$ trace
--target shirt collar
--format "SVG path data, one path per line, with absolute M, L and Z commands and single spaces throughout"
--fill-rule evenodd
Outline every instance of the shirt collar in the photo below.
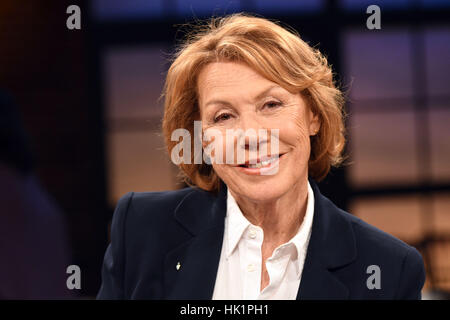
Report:
M 241 238 L 244 232 L 248 227 L 250 223 L 245 217 L 239 207 L 235 199 L 228 188 L 227 195 L 227 228 L 226 232 L 227 242 L 227 257 L 229 257 L 233 252 Z
M 293 245 L 295 246 L 297 255 L 296 262 L 297 273 L 299 276 L 304 261 L 308 244 L 310 237 L 312 226 L 314 211 L 314 204 L 315 200 L 313 191 L 308 180 L 307 188 L 308 192 L 306 211 L 303 221 L 296 234 L 290 241 L 283 245 L 287 247 Z M 227 257 L 229 257 L 233 252 L 241 239 L 244 232 L 251 224 L 245 217 L 228 188 L 227 195 L 227 228 L 226 232 L 227 246 Z

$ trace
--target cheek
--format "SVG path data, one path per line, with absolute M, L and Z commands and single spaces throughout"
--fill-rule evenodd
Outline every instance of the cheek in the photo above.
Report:
M 297 117 L 286 121 L 280 130 L 280 144 L 285 144 L 294 147 L 300 147 L 303 149 L 309 145 L 309 131 L 305 122 L 304 119 L 300 119 Z
M 272 129 L 279 129 L 280 146 L 287 145 L 292 147 L 301 145 L 302 146 L 309 145 L 309 138 L 308 121 L 305 113 L 306 109 L 301 103 L 296 101 L 296 102 L 289 105 L 275 117 L 271 119 L 271 123 L 267 123 Z

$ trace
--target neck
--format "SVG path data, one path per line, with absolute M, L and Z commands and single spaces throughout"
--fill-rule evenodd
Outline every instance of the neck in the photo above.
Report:
M 280 197 L 269 201 L 259 202 L 252 201 L 252 200 L 235 194 L 234 192 L 230 190 L 245 217 L 254 225 L 260 226 L 263 230 L 264 234 L 264 242 L 268 241 L 272 243 L 282 244 L 290 240 L 297 232 L 302 222 L 306 212 L 308 189 L 308 181 L 306 177 L 299 181 L 287 192 Z

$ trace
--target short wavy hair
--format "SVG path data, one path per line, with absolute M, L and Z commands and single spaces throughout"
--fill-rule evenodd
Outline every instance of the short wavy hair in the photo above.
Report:
M 333 72 L 324 55 L 301 39 L 297 32 L 289 28 L 282 27 L 278 23 L 259 17 L 239 13 L 223 17 L 213 18 L 207 22 L 195 25 L 185 41 L 178 48 L 168 71 L 162 96 L 165 98 L 164 115 L 162 123 L 163 134 L 170 155 L 177 142 L 171 140 L 172 131 L 179 128 L 187 129 L 194 138 L 194 120 L 200 120 L 197 89 L 197 77 L 204 66 L 209 63 L 228 61 L 244 63 L 269 80 L 276 83 L 292 93 L 299 92 L 306 100 L 313 113 L 319 115 L 320 125 L 319 133 L 311 137 L 311 151 L 308 167 L 308 175 L 320 182 L 328 173 L 331 167 L 340 165 L 343 160 L 342 153 L 345 144 L 344 105 L 343 94 L 337 87 L 333 78 Z M 206 163 L 194 164 L 194 156 L 193 152 L 191 162 L 178 164 L 186 183 L 208 191 L 217 191 L 220 185 L 220 180 L 212 166 Z M 191 139 L 192 149 L 195 139 Z

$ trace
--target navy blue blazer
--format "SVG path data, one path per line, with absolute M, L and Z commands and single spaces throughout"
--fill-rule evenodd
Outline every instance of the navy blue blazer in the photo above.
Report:
M 226 187 L 223 183 L 217 195 L 197 188 L 186 188 L 181 190 L 165 192 L 128 193 L 119 200 L 113 218 L 111 230 L 111 242 L 106 251 L 102 271 L 102 283 L 97 299 L 212 299 L 224 234 L 224 219 L 226 215 Z M 297 298 L 302 299 L 420 299 L 425 277 L 424 265 L 421 256 L 416 249 L 338 208 L 331 201 L 321 194 L 315 182 L 309 179 L 315 198 L 314 216 L 311 235 Z M 377 283 L 372 276 L 379 276 L 379 288 L 372 286 Z M 378 272 L 368 267 L 373 265 L 379 266 Z

